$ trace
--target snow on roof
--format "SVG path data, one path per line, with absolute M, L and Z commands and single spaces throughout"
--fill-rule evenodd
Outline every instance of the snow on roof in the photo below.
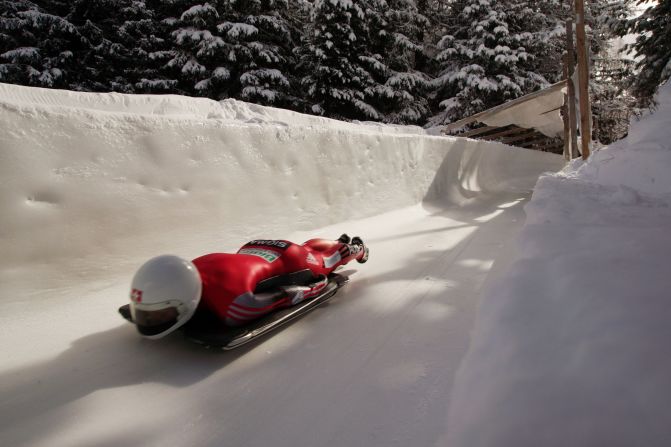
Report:
M 450 124 L 443 129 L 445 133 L 462 127 L 470 123 L 478 121 L 490 126 L 501 127 L 513 125 L 524 128 L 533 128 L 549 137 L 556 137 L 562 135 L 564 127 L 560 109 L 564 102 L 564 95 L 566 91 L 565 81 L 561 81 L 543 90 L 537 91 Z
M 562 135 L 564 128 L 563 121 L 560 113 L 560 109 L 563 104 L 564 100 L 565 89 L 556 90 L 555 89 L 532 99 L 505 109 L 495 114 L 482 119 L 482 122 L 490 126 L 502 127 L 513 124 L 525 128 L 533 128 L 549 137 L 556 137 Z

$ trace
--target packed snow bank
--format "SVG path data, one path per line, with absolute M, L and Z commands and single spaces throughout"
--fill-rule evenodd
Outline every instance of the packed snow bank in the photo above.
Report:
M 526 209 L 528 218 L 521 235 L 520 255 L 507 275 L 489 287 L 481 303 L 475 338 L 458 374 L 450 412 L 449 445 L 457 447 L 608 446 L 668 446 L 671 442 L 671 357 L 668 350 L 671 337 L 671 278 L 668 259 L 671 247 L 671 85 L 659 94 L 660 105 L 654 114 L 633 124 L 628 138 L 593 154 L 586 164 L 576 159 L 563 173 L 542 176 Z
M 559 169 L 563 162 L 556 156 L 472 140 L 427 136 L 419 128 L 345 123 L 232 101 L 217 102 L 205 99 L 165 96 L 79 93 L 0 84 L 0 176 L 3 182 L 0 192 L 0 243 L 3 247 L 0 268 L 3 278 L 26 273 L 31 281 L 36 267 L 60 264 L 55 280 L 69 271 L 84 272 L 89 279 L 97 270 L 109 274 L 118 267 L 167 251 L 189 257 L 208 251 L 234 249 L 242 241 L 260 235 L 272 237 L 355 218 L 364 217 L 418 203 L 426 197 L 460 204 L 487 192 L 506 190 L 531 190 L 540 172 Z M 187 246 L 196 252 L 182 252 Z M 43 286 L 49 278 L 41 276 Z
M 230 99 L 218 102 L 205 98 L 197 98 L 174 95 L 131 95 L 115 93 L 86 93 L 70 91 L 25 87 L 0 83 L 0 96 L 3 102 L 28 107 L 34 106 L 64 113 L 73 108 L 94 112 L 112 114 L 127 114 L 160 117 L 170 117 L 182 120 L 216 120 L 222 122 L 241 124 L 261 124 L 273 126 L 314 126 L 334 128 L 352 131 L 363 131 L 367 129 L 378 131 L 383 127 L 385 133 L 393 132 L 423 134 L 423 128 L 412 126 L 391 126 L 374 123 L 352 123 L 298 113 L 283 109 L 262 106 Z

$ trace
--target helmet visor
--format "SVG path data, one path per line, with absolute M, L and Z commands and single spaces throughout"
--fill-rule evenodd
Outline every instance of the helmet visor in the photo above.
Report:
M 139 309 L 136 307 L 133 313 L 133 319 L 140 333 L 144 335 L 156 335 L 168 329 L 177 323 L 179 314 L 177 307 L 173 306 L 163 308 L 154 310 Z

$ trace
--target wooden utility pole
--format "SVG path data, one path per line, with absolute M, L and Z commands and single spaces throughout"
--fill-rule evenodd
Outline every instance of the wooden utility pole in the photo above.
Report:
M 591 119 L 589 93 L 589 63 L 586 42 L 584 0 L 575 0 L 576 28 L 576 41 L 578 60 L 578 76 L 581 125 L 580 129 L 581 133 L 582 159 L 586 160 L 590 154 L 589 144 L 591 139 Z
M 570 141 L 571 134 L 570 130 L 569 107 L 569 98 L 568 94 L 564 94 L 564 99 L 563 104 L 561 108 L 561 116 L 563 121 L 564 129 L 564 144 L 563 155 L 566 160 L 571 160 L 571 139 Z M 568 66 L 568 55 L 564 55 L 563 60 L 563 69 L 564 77 L 569 83 L 568 74 L 569 69 Z
M 575 60 L 573 36 L 573 20 L 568 20 L 566 24 L 566 32 L 568 76 L 567 82 L 568 104 L 568 113 L 570 132 L 570 158 L 577 158 L 579 155 L 577 145 L 577 123 L 575 87 L 573 79 L 575 64 Z

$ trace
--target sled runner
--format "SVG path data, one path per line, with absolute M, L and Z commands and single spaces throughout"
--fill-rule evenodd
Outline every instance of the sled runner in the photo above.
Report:
M 230 350 L 248 343 L 306 314 L 327 301 L 336 294 L 339 288 L 346 284 L 349 280 L 348 276 L 332 273 L 329 277 L 329 282 L 320 295 L 290 307 L 279 310 L 241 327 L 225 327 L 217 320 L 204 317 L 195 317 L 181 329 L 188 340 L 209 347 Z M 125 305 L 119 308 L 120 314 L 127 320 L 132 322 L 129 305 Z

